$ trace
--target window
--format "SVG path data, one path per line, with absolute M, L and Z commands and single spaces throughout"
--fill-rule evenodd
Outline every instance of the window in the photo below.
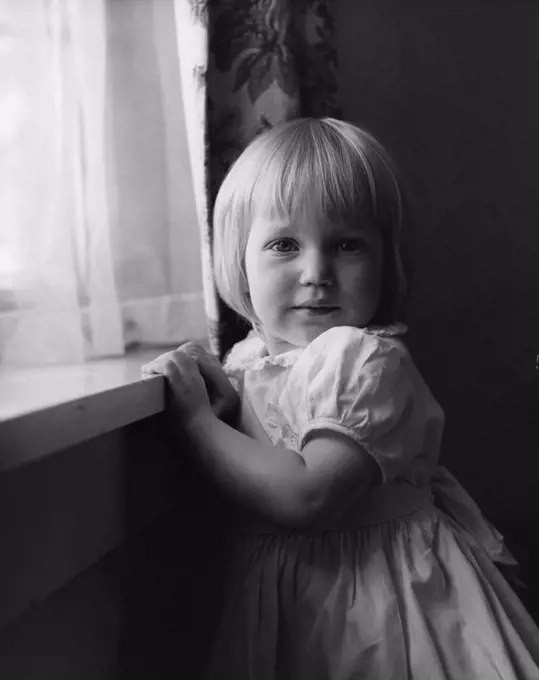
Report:
M 25 366 L 80 362 L 90 358 L 121 354 L 133 343 L 173 344 L 206 334 L 202 292 L 199 237 L 181 81 L 174 0 L 19 0 L 0 5 L 0 300 L 0 364 Z

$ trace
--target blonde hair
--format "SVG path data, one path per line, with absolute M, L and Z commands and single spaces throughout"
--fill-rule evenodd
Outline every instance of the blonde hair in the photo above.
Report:
M 399 306 L 405 298 L 406 284 L 399 248 L 404 219 L 403 201 L 396 171 L 390 158 L 381 145 L 366 131 L 349 123 L 330 118 L 299 118 L 278 125 L 255 138 L 231 167 L 220 188 L 215 202 L 213 218 L 213 256 L 216 287 L 226 304 L 255 326 L 256 320 L 250 301 L 245 266 L 245 253 L 251 225 L 257 214 L 275 214 L 285 219 L 301 214 L 333 221 L 352 221 L 367 212 L 381 231 L 383 246 L 383 264 L 380 302 L 372 323 L 385 325 L 395 321 Z

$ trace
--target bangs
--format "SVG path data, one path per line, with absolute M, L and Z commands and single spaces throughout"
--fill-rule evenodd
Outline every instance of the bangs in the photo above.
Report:
M 257 173 L 246 207 L 251 217 L 259 213 L 285 219 L 321 219 L 333 223 L 352 222 L 360 216 L 378 217 L 376 188 L 379 183 L 379 170 L 380 158 L 354 133 L 343 135 L 341 130 L 336 130 L 329 122 L 314 119 L 300 125 L 293 121 L 278 130 L 273 139 L 270 131 L 264 141 L 271 147 Z

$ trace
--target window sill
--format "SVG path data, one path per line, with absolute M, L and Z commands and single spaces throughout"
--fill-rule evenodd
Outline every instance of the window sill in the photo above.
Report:
M 159 413 L 164 409 L 164 379 L 160 376 L 142 380 L 140 376 L 140 367 L 168 348 L 155 348 L 135 351 L 122 357 L 97 360 L 74 366 L 54 366 L 36 369 L 0 369 L 0 471 L 5 471 L 41 459 L 58 451 L 80 443 Z

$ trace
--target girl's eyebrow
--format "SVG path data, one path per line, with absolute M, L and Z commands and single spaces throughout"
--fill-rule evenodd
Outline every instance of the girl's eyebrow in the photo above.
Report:
M 283 222 L 268 220 L 265 226 L 268 231 L 276 232 L 287 231 L 291 229 L 292 225 L 288 222 Z
M 371 234 L 370 228 L 366 226 L 357 225 L 351 225 L 344 223 L 335 223 L 332 228 L 327 234 L 327 238 L 331 239 L 346 238 L 355 238 L 362 239 L 369 238 Z M 265 233 L 279 234 L 285 232 L 293 232 L 297 231 L 292 220 L 280 220 L 277 216 L 274 220 L 270 218 L 264 221 Z

